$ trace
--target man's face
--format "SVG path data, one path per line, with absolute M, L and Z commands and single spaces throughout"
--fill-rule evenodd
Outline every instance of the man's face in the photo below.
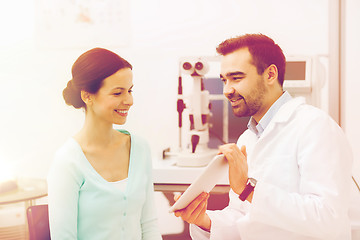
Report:
M 263 109 L 265 93 L 267 92 L 263 75 L 258 75 L 256 67 L 252 63 L 252 58 L 250 53 L 247 48 L 243 48 L 231 53 L 223 56 L 221 63 L 221 72 L 220 76 L 224 83 L 223 94 L 227 97 L 231 104 L 234 114 L 239 117 L 263 115 Z

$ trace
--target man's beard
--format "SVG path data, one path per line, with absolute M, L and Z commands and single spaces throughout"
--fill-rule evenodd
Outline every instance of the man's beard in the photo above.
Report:
M 238 98 L 242 98 L 242 102 L 240 104 L 233 107 L 232 108 L 234 115 L 238 117 L 248 117 L 252 116 L 258 112 L 261 107 L 263 103 L 264 96 L 266 92 L 266 89 L 264 84 L 259 78 L 258 81 L 257 88 L 253 89 L 246 97 L 242 95 L 238 94 L 237 95 L 236 97 L 231 97 L 236 99 Z

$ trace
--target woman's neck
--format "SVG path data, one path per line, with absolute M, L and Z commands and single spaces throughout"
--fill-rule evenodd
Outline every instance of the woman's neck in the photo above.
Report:
M 114 131 L 113 126 L 111 123 L 103 121 L 94 117 L 88 115 L 85 117 L 85 121 L 83 127 L 78 134 L 75 135 L 75 139 L 79 141 L 81 145 L 87 146 L 90 147 L 92 146 L 105 147 L 109 145 L 115 141 L 115 136 L 116 132 Z

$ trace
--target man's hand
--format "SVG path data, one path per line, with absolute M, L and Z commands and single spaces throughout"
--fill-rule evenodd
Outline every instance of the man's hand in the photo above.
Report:
M 227 144 L 219 147 L 219 152 L 223 154 L 227 160 L 229 164 L 229 178 L 230 186 L 235 193 L 239 195 L 244 189 L 247 183 L 248 175 L 248 169 L 247 158 L 246 147 L 242 146 L 240 150 L 236 144 Z
M 210 231 L 211 225 L 211 221 L 209 217 L 206 213 L 207 206 L 207 202 L 209 197 L 209 193 L 207 193 L 203 192 L 189 204 L 186 208 L 179 210 L 175 211 L 175 213 L 174 213 L 176 217 L 180 217 L 185 221 L 191 224 L 194 224 L 207 231 Z M 179 199 L 180 196 L 176 196 L 175 201 Z

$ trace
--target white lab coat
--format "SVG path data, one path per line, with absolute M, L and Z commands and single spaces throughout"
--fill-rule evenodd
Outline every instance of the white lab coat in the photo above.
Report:
M 249 171 L 249 176 L 258 180 L 253 197 L 252 203 L 241 201 L 232 190 L 229 194 L 230 198 L 229 206 L 223 210 L 217 211 L 207 211 L 212 221 L 210 234 L 193 225 L 191 227 L 191 235 L 193 239 L 230 240 L 234 239 L 249 240 L 274 240 L 351 240 L 351 228 L 348 214 L 352 181 L 351 179 L 352 159 L 351 150 L 342 130 L 326 113 L 314 107 L 304 104 L 303 98 L 295 98 L 284 104 L 275 115 L 258 140 L 254 133 L 248 130 L 241 135 L 237 143 L 240 148 L 243 144 L 247 147 Z

